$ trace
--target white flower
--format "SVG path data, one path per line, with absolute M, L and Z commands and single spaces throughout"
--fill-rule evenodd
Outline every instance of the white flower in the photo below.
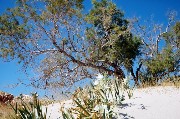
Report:
M 128 78 L 127 77 L 123 79 L 125 84 L 126 83 L 128 82 Z
M 96 79 L 93 84 L 96 85 L 98 85 L 100 82 L 102 78 L 103 80 L 103 75 L 99 74 L 98 75 L 96 78 Z
M 99 83 L 99 80 L 95 80 L 93 84 L 96 85 L 100 84 Z
M 96 105 L 94 109 L 94 111 L 100 111 L 98 112 L 103 113 L 105 110 L 105 113 L 108 113 L 109 112 L 107 106 L 108 105 Z
M 99 80 L 103 79 L 103 75 L 101 75 L 100 72 L 96 78 L 98 80 Z
M 132 75 L 129 75 L 127 76 L 123 79 L 125 83 L 128 83 L 129 80 L 133 78 Z

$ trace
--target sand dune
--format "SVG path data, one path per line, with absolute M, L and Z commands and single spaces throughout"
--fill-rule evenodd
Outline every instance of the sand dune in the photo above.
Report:
M 126 99 L 121 106 L 117 106 L 115 110 L 119 115 L 119 119 L 180 119 L 180 89 L 175 88 L 171 87 L 155 87 L 151 88 L 143 89 L 138 89 L 134 91 L 133 96 L 131 99 Z
M 134 90 L 133 96 L 131 99 L 127 99 L 124 101 L 123 101 L 122 105 L 119 105 L 113 110 L 117 113 L 118 119 L 180 119 L 180 89 L 179 89 L 172 87 L 153 87 L 149 88 L 143 89 L 138 89 Z M 62 119 L 60 111 L 61 105 L 64 105 L 64 107 L 71 107 L 72 103 L 72 99 L 61 103 L 57 103 L 50 105 L 46 106 L 48 107 L 48 113 L 47 117 L 49 117 L 49 119 Z

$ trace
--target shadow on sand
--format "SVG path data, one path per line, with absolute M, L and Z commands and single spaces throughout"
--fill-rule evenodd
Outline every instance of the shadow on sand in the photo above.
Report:
M 117 105 L 119 108 L 124 109 L 131 107 L 132 107 L 136 106 L 138 109 L 143 110 L 147 110 L 147 106 L 143 105 L 145 104 L 141 104 L 127 103 L 123 103 L 125 104 L 121 104 Z M 118 117 L 120 117 L 122 119 L 134 119 L 136 118 L 126 113 L 124 113 L 120 112 L 119 114 L 118 112 Z

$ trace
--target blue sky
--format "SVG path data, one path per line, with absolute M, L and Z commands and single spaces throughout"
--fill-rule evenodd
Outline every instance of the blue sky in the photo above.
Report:
M 126 17 L 130 18 L 135 17 L 133 16 L 139 17 L 143 20 L 146 20 L 149 19 L 153 14 L 155 22 L 167 24 L 167 17 L 166 15 L 169 10 L 174 10 L 178 12 L 180 15 L 180 1 L 178 0 L 114 0 L 118 7 L 124 11 Z M 37 90 L 35 89 L 21 85 L 15 88 L 9 88 L 8 84 L 9 85 L 18 83 L 18 79 L 26 79 L 26 75 L 23 74 L 20 70 L 21 67 L 17 64 L 16 60 L 15 60 L 11 62 L 3 62 L 2 58 L 1 60 L 0 58 L 0 90 L 12 93 L 13 94 L 18 95 L 21 93 L 30 94 L 28 93 L 33 92 Z M 6 8 L 15 6 L 15 0 L 0 0 L 0 14 L 2 14 L 4 12 Z M 88 11 L 91 7 L 90 3 L 91 4 L 89 0 L 85 0 L 85 7 Z M 178 17 L 179 19 L 179 14 Z

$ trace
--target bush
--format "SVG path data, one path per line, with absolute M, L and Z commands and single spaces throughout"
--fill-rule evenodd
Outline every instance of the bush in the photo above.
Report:
M 68 109 L 62 108 L 62 114 L 64 119 L 75 119 L 73 118 L 80 119 L 88 118 L 95 119 L 111 119 L 116 116 L 116 115 L 113 110 L 114 108 L 117 104 L 121 104 L 124 99 L 125 99 L 124 92 L 125 91 L 127 91 L 129 98 L 132 96 L 132 92 L 130 91 L 128 86 L 127 83 L 123 83 L 115 79 L 110 79 L 106 77 L 105 78 L 99 79 L 94 82 L 95 83 L 90 85 L 92 86 L 88 86 L 85 88 L 78 88 L 73 95 L 73 99 L 75 106 L 76 107 Z

